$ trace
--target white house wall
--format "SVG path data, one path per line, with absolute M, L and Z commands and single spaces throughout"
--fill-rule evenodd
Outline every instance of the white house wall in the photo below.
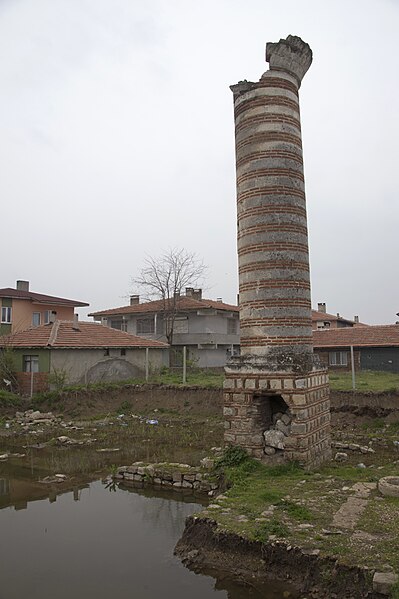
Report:
M 65 371 L 68 384 L 82 384 L 88 382 L 95 382 L 103 380 L 122 380 L 138 376 L 142 377 L 145 373 L 145 367 L 146 351 L 145 348 L 126 349 L 126 356 L 121 356 L 121 349 L 109 349 L 109 356 L 104 356 L 104 349 L 51 349 L 51 371 L 58 370 Z M 162 366 L 167 364 L 167 350 L 155 348 L 149 348 L 149 364 L 150 372 L 159 370 Z

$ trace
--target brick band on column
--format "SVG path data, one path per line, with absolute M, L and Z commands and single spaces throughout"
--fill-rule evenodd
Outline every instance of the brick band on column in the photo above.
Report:
M 241 82 L 231 87 L 234 97 L 236 156 L 239 281 L 241 344 L 242 357 L 263 358 L 280 369 L 285 367 L 300 370 L 311 370 L 313 361 L 308 242 L 298 87 L 312 60 L 312 53 L 308 45 L 297 38 L 290 37 L 275 44 L 267 44 L 266 58 L 271 67 L 257 83 Z

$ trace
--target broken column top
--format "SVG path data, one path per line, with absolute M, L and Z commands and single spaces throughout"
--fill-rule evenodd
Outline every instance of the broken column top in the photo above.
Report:
M 275 43 L 269 42 L 266 45 L 266 60 L 269 64 L 271 70 L 264 74 L 264 76 L 271 71 L 283 71 L 295 77 L 299 87 L 304 76 L 312 63 L 312 51 L 309 45 L 303 41 L 300 37 L 290 35 L 285 39 L 280 39 L 280 41 Z

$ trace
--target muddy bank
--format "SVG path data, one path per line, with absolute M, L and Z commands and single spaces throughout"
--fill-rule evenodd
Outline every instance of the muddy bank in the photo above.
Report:
M 218 416 L 222 415 L 222 390 L 216 389 L 193 387 L 180 388 L 172 386 L 153 384 L 114 386 L 108 389 L 81 389 L 74 391 L 62 391 L 56 396 L 51 396 L 46 399 L 21 399 L 18 404 L 0 403 L 0 415 L 13 414 L 17 410 L 32 408 L 60 413 L 74 417 L 80 417 L 93 416 L 119 412 L 137 412 L 141 413 L 156 409 L 171 412 L 175 411 L 184 414 Z
M 182 414 L 221 416 L 223 404 L 223 389 L 192 387 L 180 387 L 156 384 L 114 386 L 108 389 L 82 389 L 74 391 L 62 391 L 56 396 L 38 400 L 22 399 L 15 403 L 0 401 L 0 415 L 12 414 L 17 410 L 40 407 L 41 411 L 50 410 L 76 417 L 94 416 L 121 411 L 142 412 L 155 409 L 169 411 L 176 411 Z M 355 416 L 386 417 L 390 415 L 399 417 L 399 395 L 391 393 L 363 393 L 348 391 L 331 391 L 331 412 L 351 413 Z
M 366 597 L 370 599 L 381 599 L 385 596 L 372 591 L 372 572 L 368 570 L 339 564 L 336 559 L 303 552 L 300 548 L 288 546 L 283 543 L 264 543 L 247 540 L 233 533 L 217 530 L 217 524 L 213 520 L 194 517 L 189 517 L 182 537 L 176 545 L 175 552 L 182 560 L 184 564 L 195 572 L 209 572 L 215 569 L 232 574 L 235 578 L 249 581 L 253 586 L 254 578 L 260 582 L 267 580 L 289 582 L 298 593 L 321 599 L 346 598 L 361 599 Z
M 399 395 L 395 393 L 378 393 L 374 392 L 362 393 L 354 391 L 330 391 L 331 412 L 347 412 L 361 416 L 384 417 L 394 412 L 398 412 L 398 420 L 399 418 Z

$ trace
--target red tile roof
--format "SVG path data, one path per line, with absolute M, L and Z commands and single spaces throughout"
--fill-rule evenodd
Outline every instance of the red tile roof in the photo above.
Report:
M 35 303 L 59 305 L 64 306 L 79 307 L 88 306 L 89 304 L 84 302 L 51 296 L 23 290 L 10 288 L 4 288 L 0 290 L 0 297 L 16 299 L 29 300 Z
M 135 336 L 97 323 L 89 322 L 79 322 L 76 329 L 73 321 L 58 321 L 51 324 L 35 327 L 9 335 L 0 338 L 0 346 L 10 346 L 14 348 L 38 347 L 55 348 L 120 348 L 168 348 L 166 343 Z
M 319 330 L 313 330 L 313 340 L 315 349 L 335 347 L 386 347 L 399 346 L 399 325 L 371 325 L 367 326 L 353 327 Z
M 132 314 L 163 312 L 164 308 L 163 300 L 156 300 L 147 302 L 100 311 L 91 313 L 87 316 L 104 316 Z M 184 296 L 180 296 L 177 301 L 177 310 L 180 312 L 193 311 L 210 308 L 225 311 L 239 311 L 239 307 L 235 305 L 232 305 L 213 300 L 204 299 L 198 300 Z
M 313 322 L 318 321 L 341 321 L 349 323 L 354 324 L 354 321 L 344 318 L 340 316 L 334 315 L 328 313 L 315 310 L 312 310 L 312 320 Z

